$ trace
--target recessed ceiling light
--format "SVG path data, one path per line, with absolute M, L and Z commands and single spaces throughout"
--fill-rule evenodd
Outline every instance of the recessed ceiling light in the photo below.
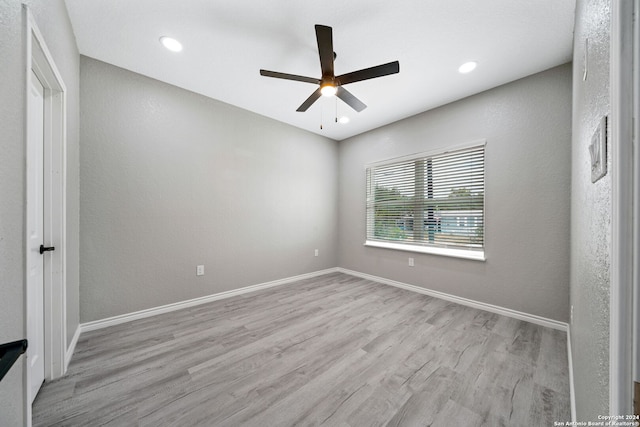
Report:
M 349 117 L 345 116 L 341 116 L 343 117 L 340 117 L 338 121 L 340 122 L 338 123 L 344 124 L 349 123 L 350 120 Z
M 180 52 L 183 48 L 182 44 L 180 42 L 173 38 L 165 36 L 164 36 L 160 38 L 160 42 L 162 43 L 164 47 L 171 51 L 176 52 Z
M 465 74 L 470 72 L 474 70 L 477 66 L 477 62 L 471 61 L 463 64 L 459 67 L 458 71 L 461 73 Z

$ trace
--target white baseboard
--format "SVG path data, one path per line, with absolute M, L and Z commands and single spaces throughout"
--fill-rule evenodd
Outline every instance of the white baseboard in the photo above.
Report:
M 569 324 L 562 322 L 502 307 L 465 298 L 404 283 L 393 280 L 367 274 L 338 267 L 336 270 L 340 272 L 369 280 L 412 291 L 467 306 L 521 320 L 566 332 Z
M 569 375 L 570 397 L 571 419 L 574 422 L 576 422 L 576 413 L 575 390 L 574 378 L 573 361 L 572 354 L 570 324 L 567 329 L 567 345 L 568 365 Z
M 80 333 L 95 330 L 186 308 L 218 300 L 252 292 L 330 273 L 339 272 L 419 293 L 471 307 L 491 312 L 559 330 L 568 331 L 568 324 L 563 322 L 490 304 L 464 298 L 377 276 L 337 267 L 263 283 L 170 304 L 80 324 L 66 355 L 66 364 L 72 354 Z
M 366 279 L 456 303 L 555 329 L 567 332 L 567 344 L 569 371 L 571 410 L 572 421 L 576 420 L 575 403 L 575 392 L 574 385 L 570 333 L 570 326 L 566 323 L 498 306 L 464 298 L 381 277 L 337 267 L 254 285 L 188 300 L 94 321 L 80 324 L 76 330 L 65 355 L 65 372 L 66 372 L 81 333 L 100 329 L 128 322 L 203 304 L 227 298 L 323 275 L 338 272 Z
M 201 297 L 165 305 L 143 310 L 89 322 L 80 325 L 81 332 L 85 332 L 92 331 L 128 322 L 178 310 L 223 299 L 289 283 L 326 274 L 337 272 L 337 268 L 329 268 L 331 269 L 322 270 L 272 281 L 223 292 Z
M 65 354 L 64 367 L 64 373 L 66 373 L 67 369 L 72 357 L 80 335 L 81 331 L 81 325 L 79 325 L 76 329 L 70 344 L 69 345 L 67 349 Z

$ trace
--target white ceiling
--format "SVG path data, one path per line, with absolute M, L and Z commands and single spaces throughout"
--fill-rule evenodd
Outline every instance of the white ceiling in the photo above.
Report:
M 378 0 L 234 0 L 65 0 L 81 54 L 160 80 L 336 140 L 341 140 L 517 79 L 571 61 L 575 0 L 401 0 L 394 2 Z M 369 107 L 358 114 L 341 101 L 323 97 L 304 113 L 296 112 L 297 107 L 317 88 L 313 84 L 262 77 L 258 71 L 262 69 L 321 78 L 314 27 L 315 23 L 333 27 L 336 75 L 397 60 L 401 63 L 399 74 L 351 84 L 345 87 Z M 174 37 L 185 46 L 179 54 L 168 51 L 158 42 L 162 35 Z M 478 61 L 478 68 L 468 75 L 458 74 L 457 67 L 470 60 Z M 349 124 L 335 123 L 336 108 L 338 116 L 349 116 Z

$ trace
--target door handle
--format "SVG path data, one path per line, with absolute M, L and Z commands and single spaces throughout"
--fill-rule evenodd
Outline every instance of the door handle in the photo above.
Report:
M 39 251 L 41 255 L 42 254 L 45 252 L 52 251 L 56 250 L 55 249 L 55 247 L 45 247 L 44 245 L 40 245 Z

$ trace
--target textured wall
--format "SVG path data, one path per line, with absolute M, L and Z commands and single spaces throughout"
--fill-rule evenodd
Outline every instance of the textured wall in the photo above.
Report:
M 610 173 L 596 183 L 591 183 L 588 146 L 602 116 L 608 114 L 610 109 L 609 78 L 610 0 L 579 0 L 577 4 L 574 43 L 573 109 L 571 243 L 571 300 L 574 310 L 571 332 L 577 415 L 577 420 L 596 420 L 598 414 L 608 414 L 609 364 L 609 309 L 611 217 L 611 181 Z M 587 73 L 587 80 L 583 81 L 585 42 L 587 38 L 589 47 Z M 609 150 L 607 163 L 611 166 Z
M 89 58 L 81 57 L 81 254 L 81 321 L 85 322 L 337 266 L 337 143 L 231 106 Z M 195 277 L 196 264 L 205 264 L 205 276 Z M 320 252 L 320 257 L 313 257 L 316 247 Z
M 24 94 L 25 89 L 24 60 L 25 45 L 21 2 L 14 0 L 0 0 L 0 101 L 0 150 L 0 258 L 0 343 L 24 338 L 26 334 L 24 326 L 24 213 L 25 195 Z M 68 104 L 67 129 L 67 204 L 67 284 L 68 334 L 70 340 L 78 324 L 78 121 L 78 93 L 79 57 L 63 0 L 24 1 L 29 6 L 67 86 Z M 21 360 L 0 383 L 0 426 L 23 426 L 23 366 Z
M 430 289 L 562 321 L 569 321 L 569 224 L 571 124 L 571 65 L 563 65 L 448 105 L 343 141 L 340 145 L 340 182 L 339 205 L 340 266 L 346 268 L 424 287 Z M 486 263 L 432 255 L 405 252 L 362 246 L 365 239 L 365 165 L 371 162 L 460 144 L 484 138 L 487 140 L 486 157 Z M 408 267 L 407 257 L 415 257 L 415 267 Z

